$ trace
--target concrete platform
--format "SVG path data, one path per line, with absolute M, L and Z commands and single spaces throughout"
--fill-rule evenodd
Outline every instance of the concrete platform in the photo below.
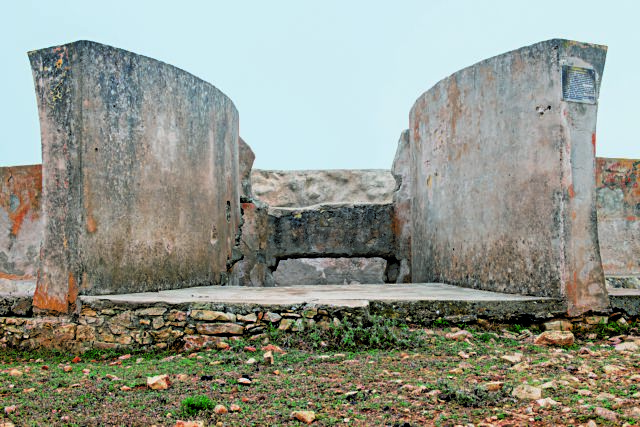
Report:
M 105 300 L 117 303 L 133 302 L 138 303 L 164 302 L 169 304 L 203 302 L 230 304 L 250 304 L 273 305 L 308 304 L 354 307 L 365 307 L 372 301 L 382 301 L 386 302 L 397 301 L 471 301 L 486 302 L 509 301 L 519 302 L 528 301 L 555 301 L 554 299 L 528 296 L 507 294 L 469 289 L 438 283 L 423 283 L 403 285 L 388 284 L 382 285 L 323 285 L 280 287 L 199 287 L 165 291 L 116 295 L 94 296 L 82 296 L 80 301 L 91 302 L 98 300 Z
M 221 286 L 199 287 L 155 292 L 79 297 L 80 305 L 148 307 L 155 305 L 189 307 L 210 306 L 244 309 L 252 306 L 267 309 L 275 307 L 294 311 L 301 306 L 311 305 L 339 309 L 359 309 L 375 315 L 426 320 L 442 317 L 453 320 L 468 321 L 481 317 L 498 321 L 515 321 L 519 319 L 542 319 L 566 315 L 566 306 L 562 300 L 558 299 L 476 290 L 439 283 L 420 283 L 416 284 L 352 285 L 325 285 L 278 287 L 239 287 Z M 30 310 L 26 308 L 33 294 L 35 283 L 31 281 L 2 281 L 0 285 L 0 315 L 8 315 L 12 312 L 25 314 Z M 612 311 L 621 310 L 632 316 L 640 316 L 640 289 L 609 289 Z

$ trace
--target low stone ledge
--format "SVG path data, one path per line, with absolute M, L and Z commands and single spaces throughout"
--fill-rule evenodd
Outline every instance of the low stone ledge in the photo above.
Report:
M 0 317 L 0 346 L 26 349 L 47 348 L 80 353 L 93 349 L 119 349 L 128 351 L 172 348 L 189 351 L 205 348 L 225 348 L 227 341 L 243 337 L 253 340 L 262 340 L 270 327 L 286 332 L 300 332 L 312 327 L 329 328 L 346 320 L 365 321 L 375 316 L 397 319 L 414 324 L 428 325 L 440 318 L 452 323 L 480 323 L 484 320 L 501 322 L 536 323 L 566 317 L 566 307 L 560 299 L 541 299 L 521 301 L 451 301 L 372 301 L 360 306 L 352 307 L 307 303 L 283 305 L 270 305 L 234 303 L 135 303 L 129 304 L 98 299 L 83 302 L 74 315 L 59 317 L 38 317 L 12 316 Z M 612 295 L 612 310 L 634 318 L 640 315 L 640 291 L 629 295 Z

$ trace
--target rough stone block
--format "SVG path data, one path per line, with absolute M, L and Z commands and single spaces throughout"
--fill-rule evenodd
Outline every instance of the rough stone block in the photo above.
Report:
M 415 282 L 439 281 L 456 285 L 504 292 L 564 298 L 572 316 L 590 310 L 606 310 L 608 302 L 597 239 L 595 191 L 595 130 L 598 96 L 606 54 L 606 47 L 563 40 L 550 40 L 488 59 L 458 72 L 441 81 L 417 100 L 410 114 L 411 168 L 414 180 L 412 194 L 412 275 Z
M 383 284 L 387 262 L 383 259 L 375 257 L 365 258 L 359 258 L 312 258 L 288 259 L 280 261 L 276 270 L 273 274 L 274 279 L 277 285 L 282 286 L 332 284 Z
M 196 329 L 200 334 L 207 335 L 243 335 L 244 331 L 244 327 L 240 325 L 232 323 L 206 323 L 196 325 Z
M 216 311 L 206 310 L 192 310 L 190 316 L 194 320 L 209 321 L 213 321 L 236 322 L 236 315 L 232 313 L 228 313 Z
M 267 247 L 267 262 L 277 259 L 327 257 L 378 257 L 387 259 L 395 257 L 395 238 L 391 225 L 393 221 L 393 204 L 362 204 L 358 205 L 338 204 L 336 205 L 324 205 L 303 209 L 281 208 L 269 208 L 268 227 L 270 232 Z
M 254 170 L 251 174 L 252 187 L 255 197 L 270 206 L 279 207 L 306 207 L 320 204 L 343 203 L 363 204 L 368 203 L 390 203 L 396 186 L 395 181 L 388 170 L 314 170 L 286 171 Z
M 43 200 L 44 234 L 34 306 L 45 311 L 66 312 L 80 294 L 102 294 L 136 292 L 224 283 L 228 262 L 231 258 L 240 218 L 238 155 L 238 114 L 232 102 L 213 86 L 179 69 L 158 61 L 122 50 L 87 41 L 29 52 L 37 96 L 43 151 Z

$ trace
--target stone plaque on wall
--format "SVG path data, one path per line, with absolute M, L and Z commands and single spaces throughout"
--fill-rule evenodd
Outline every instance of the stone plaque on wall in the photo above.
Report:
M 595 71 L 592 69 L 572 66 L 562 65 L 562 88 L 563 100 L 567 101 L 596 104 L 596 82 Z

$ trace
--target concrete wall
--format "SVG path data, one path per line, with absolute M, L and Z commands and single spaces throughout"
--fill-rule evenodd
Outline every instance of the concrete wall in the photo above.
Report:
M 173 66 L 122 50 L 86 41 L 29 52 L 36 92 L 42 137 L 44 237 L 41 255 L 41 267 L 33 305 L 42 310 L 65 312 L 74 304 L 77 294 L 103 294 L 175 288 L 224 283 L 227 261 L 231 258 L 239 221 L 238 114 L 232 102 L 213 86 Z
M 401 133 L 391 172 L 396 181 L 397 191 L 393 193 L 394 217 L 393 228 L 396 239 L 396 257 L 399 262 L 399 272 L 396 281 L 399 283 L 412 283 L 411 270 L 411 237 L 412 233 L 411 224 L 412 186 L 411 159 L 410 136 L 409 130 L 406 130 Z
M 287 207 L 305 207 L 319 204 L 336 203 L 390 203 L 396 186 L 396 182 L 388 170 L 312 170 L 288 171 L 254 170 L 251 175 L 254 196 L 270 206 Z
M 606 55 L 606 47 L 563 40 L 549 40 L 489 59 L 460 71 L 441 81 L 417 100 L 410 113 L 411 168 L 414 175 L 412 214 L 412 281 L 438 281 L 462 286 L 506 292 L 566 298 L 570 315 L 592 309 L 606 309 L 608 302 L 597 239 L 595 191 L 595 130 L 598 93 Z M 563 98 L 562 66 L 576 66 L 590 69 L 595 79 L 595 87 L 590 102 L 572 102 Z
M 10 281 L 34 280 L 37 272 L 37 265 L 43 229 L 43 222 L 41 212 L 42 172 L 41 165 L 5 167 L 0 168 L 0 281 L 12 280 Z
M 596 164 L 597 177 L 596 186 L 597 196 L 598 232 L 604 272 L 608 276 L 640 276 L 640 160 L 634 159 L 620 159 L 598 158 Z

